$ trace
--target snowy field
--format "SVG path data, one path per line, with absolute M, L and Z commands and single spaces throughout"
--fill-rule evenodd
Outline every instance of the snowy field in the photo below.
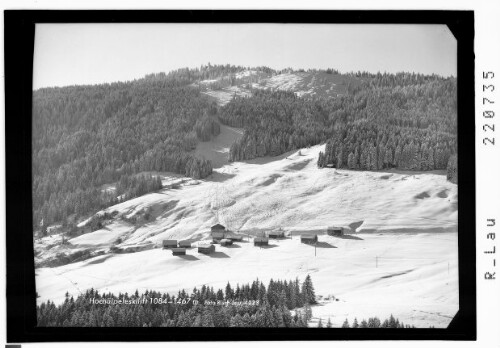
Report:
M 174 293 L 181 289 L 191 290 L 204 284 L 219 288 L 231 283 L 246 283 L 258 278 L 265 282 L 271 279 L 302 279 L 310 273 L 318 296 L 322 297 L 319 305 L 314 307 L 312 325 L 321 317 L 325 323 L 329 317 L 336 326 L 346 319 L 395 316 L 406 324 L 412 324 L 418 327 L 446 327 L 458 309 L 457 186 L 447 181 L 443 173 L 368 172 L 317 168 L 316 162 L 319 151 L 324 150 L 324 145 L 295 151 L 276 157 L 226 164 L 215 170 L 213 175 L 203 180 L 185 179 L 178 189 L 166 189 L 121 203 L 106 210 L 118 215 L 103 229 L 71 239 L 65 247 L 45 240 L 35 242 L 35 248 L 44 258 L 64 250 L 87 248 L 104 251 L 104 255 L 62 266 L 36 269 L 38 301 L 62 301 L 67 290 L 72 296 L 91 287 L 104 291 L 120 292 L 151 289 Z M 169 238 L 202 241 L 208 239 L 210 226 L 218 222 L 249 235 L 281 227 L 294 238 L 273 242 L 269 248 L 254 248 L 251 240 L 229 248 L 218 247 L 214 255 L 200 255 L 192 248 L 186 257 L 175 257 L 160 248 L 125 254 L 109 253 L 110 246 L 160 245 L 162 240 Z M 134 226 L 121 218 L 133 216 L 146 208 L 153 209 L 154 220 Z M 318 233 L 320 243 L 314 256 L 314 247 L 299 243 L 298 233 Z M 326 226 L 345 226 L 350 234 L 342 239 L 325 235 Z M 224 141 L 215 139 L 215 146 L 224 152 Z
M 198 254 L 195 248 L 189 250 L 185 257 L 172 256 L 169 250 L 156 249 L 130 254 L 105 255 L 93 259 L 56 268 L 45 268 L 37 270 L 37 289 L 41 297 L 39 301 L 53 300 L 59 302 L 63 300 L 67 290 L 74 295 L 91 287 L 107 292 L 131 292 L 151 289 L 173 293 L 181 289 L 188 291 L 203 284 L 221 289 L 229 282 L 233 284 L 250 282 L 258 278 L 266 283 L 271 279 L 303 279 L 310 273 L 318 296 L 332 299 L 320 301 L 320 305 L 313 307 L 313 323 L 321 317 L 325 323 L 329 317 L 334 325 L 340 325 L 348 317 L 351 323 L 355 316 L 360 319 L 371 316 L 388 317 L 391 313 L 408 325 L 446 327 L 458 309 L 457 233 L 428 234 L 420 233 L 385 234 L 361 233 L 345 239 L 323 235 L 319 237 L 320 247 L 316 248 L 316 254 L 313 246 L 301 244 L 298 237 L 272 242 L 268 248 L 253 247 L 253 243 L 243 242 L 231 247 L 217 246 L 215 254 L 209 255 Z

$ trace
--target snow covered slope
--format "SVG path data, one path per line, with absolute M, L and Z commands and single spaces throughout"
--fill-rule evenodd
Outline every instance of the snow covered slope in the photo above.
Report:
M 212 161 L 212 168 L 219 168 L 229 163 L 228 161 L 229 155 L 229 150 L 231 145 L 242 137 L 243 133 L 243 129 L 234 128 L 220 124 L 220 134 L 207 142 L 199 142 L 195 151 L 195 157 L 202 158 Z
M 357 78 L 352 76 L 337 74 L 330 74 L 323 71 L 304 71 L 284 72 L 280 74 L 269 74 L 253 70 L 246 70 L 234 75 L 233 85 L 221 88 L 211 88 L 212 84 L 219 82 L 217 79 L 200 81 L 194 84 L 196 86 L 202 89 L 203 93 L 215 98 L 220 105 L 224 105 L 232 99 L 234 95 L 241 96 L 251 96 L 251 89 L 284 90 L 293 92 L 299 96 L 309 96 L 334 98 L 347 93 L 347 85 L 358 86 L 364 78 Z
M 232 230 L 255 231 L 279 227 L 289 230 L 325 230 L 329 225 L 358 226 L 355 232 L 432 232 L 457 231 L 457 186 L 447 181 L 445 175 L 426 173 L 392 173 L 356 171 L 316 168 L 317 155 L 325 146 L 316 146 L 271 158 L 262 158 L 245 162 L 235 162 L 216 169 L 212 175 L 204 180 L 186 179 L 179 189 L 167 189 L 130 200 L 106 209 L 110 213 L 117 211 L 119 217 L 124 215 L 129 218 L 148 207 L 160 209 L 158 217 L 153 221 L 137 228 L 130 237 L 138 242 L 148 240 L 159 242 L 167 237 L 186 238 L 206 232 L 212 224 L 220 222 Z
M 152 289 L 173 292 L 206 284 L 220 287 L 229 282 L 248 282 L 256 279 L 288 279 L 311 274 L 318 295 L 331 298 L 313 309 L 313 317 L 331 318 L 334 323 L 341 323 L 345 318 L 394 315 L 406 323 L 421 326 L 446 326 L 458 309 L 457 240 L 457 186 L 446 181 L 445 176 L 439 173 L 369 172 L 316 168 L 317 155 L 325 146 L 317 146 L 274 157 L 227 164 L 215 170 L 213 175 L 203 180 L 184 179 L 180 186 L 133 199 L 108 208 L 108 213 L 117 212 L 116 217 L 101 230 L 71 239 L 66 246 L 52 246 L 44 255 L 55 254 L 63 249 L 91 248 L 106 254 L 58 267 L 37 269 L 37 291 L 40 296 L 39 301 L 61 301 L 66 291 L 75 294 L 90 287 L 113 292 Z M 211 256 L 200 255 L 192 249 L 185 258 L 173 257 L 171 253 L 157 248 L 133 253 L 115 254 L 108 252 L 111 246 L 125 249 L 159 246 L 164 238 L 201 240 L 209 238 L 209 229 L 216 221 L 250 236 L 280 227 L 293 235 L 293 239 L 283 240 L 266 249 L 254 248 L 252 243 L 242 243 L 232 248 L 217 247 L 217 253 Z M 319 234 L 320 243 L 315 258 L 314 247 L 301 244 L 297 235 L 306 232 Z M 342 239 L 325 235 L 326 226 L 343 225 L 352 234 Z M 132 224 L 129 219 L 147 209 L 151 208 L 153 219 L 144 223 Z M 332 295 L 338 297 L 340 301 L 332 301 Z

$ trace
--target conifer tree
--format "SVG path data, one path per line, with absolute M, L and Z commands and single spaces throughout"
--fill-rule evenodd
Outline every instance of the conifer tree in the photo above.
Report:
M 234 295 L 234 293 L 229 282 L 227 283 L 225 290 L 225 298 L 226 300 L 230 300 L 233 299 Z
M 389 323 L 389 328 L 397 328 L 396 320 L 395 319 L 393 315 L 391 313 L 389 320 L 388 325 Z
M 327 323 L 326 328 L 332 328 L 332 325 L 330 317 L 329 316 Z
M 314 289 L 310 275 L 307 275 L 302 285 L 302 298 L 303 296 L 305 302 L 311 304 L 315 304 L 317 303 Z

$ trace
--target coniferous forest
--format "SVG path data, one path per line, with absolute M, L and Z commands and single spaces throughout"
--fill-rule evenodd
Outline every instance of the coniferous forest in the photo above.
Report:
M 102 208 L 113 203 L 117 196 L 99 191 L 101 185 L 117 182 L 124 183 L 129 189 L 121 194 L 134 197 L 134 191 L 142 191 L 136 187 L 130 187 L 130 184 L 145 185 L 132 177 L 136 174 L 149 171 L 168 171 L 196 178 L 204 178 L 212 172 L 211 162 L 191 155 L 198 141 L 217 135 L 219 130 L 213 118 L 215 107 L 212 101 L 195 89 L 176 85 L 172 82 L 145 79 L 138 82 L 91 86 L 44 89 L 36 91 L 33 98 L 33 190 L 34 222 L 38 223 L 42 218 L 46 224 L 62 220 L 73 214 L 82 215 Z
M 199 179 L 212 174 L 212 162 L 193 155 L 197 144 L 220 134 L 220 124 L 244 129 L 243 137 L 231 146 L 228 160 L 236 161 L 281 154 L 288 151 L 326 142 L 326 150 L 318 158 L 318 166 L 366 170 L 394 169 L 415 170 L 446 170 L 449 181 L 457 182 L 456 155 L 456 118 L 457 114 L 456 79 L 407 73 L 393 74 L 377 74 L 363 73 L 347 74 L 351 81 L 346 86 L 346 94 L 333 98 L 307 96 L 299 97 L 292 91 L 261 90 L 250 87 L 251 97 L 235 97 L 224 106 L 218 106 L 214 99 L 202 93 L 202 89 L 194 83 L 206 79 L 218 80 L 219 87 L 238 85 L 236 74 L 246 68 L 227 65 L 210 65 L 195 69 L 180 69 L 167 74 L 154 74 L 129 82 L 84 86 L 39 89 L 33 93 L 33 192 L 34 226 L 42 221 L 45 225 L 87 215 L 123 200 L 162 188 L 157 178 L 150 175 L 137 176 L 145 172 L 173 172 Z M 283 73 L 266 67 L 253 69 L 267 76 Z M 102 189 L 103 185 L 114 183 L 120 188 L 114 192 Z M 339 74 L 334 69 L 314 73 Z
M 49 301 L 37 306 L 38 326 L 132 327 L 191 327 L 306 327 L 311 314 L 310 306 L 316 303 L 312 281 L 309 274 L 301 284 L 298 279 L 287 281 L 270 281 L 267 287 L 258 279 L 250 284 L 238 285 L 234 288 L 228 283 L 224 289 L 215 290 L 204 285 L 200 289 L 194 288 L 190 294 L 183 290 L 174 295 L 151 291 L 141 294 L 137 291 L 133 294 L 122 294 L 100 293 L 92 288 L 81 294 L 75 299 L 67 295 L 64 302 L 58 306 Z M 290 310 L 304 307 L 303 311 L 297 310 L 293 316 Z M 121 304 L 116 303 L 121 300 Z
M 341 328 L 399 328 L 415 328 L 415 326 L 406 325 L 402 322 L 397 319 L 391 314 L 389 318 L 382 321 L 377 317 L 371 317 L 367 319 L 369 320 L 364 319 L 358 322 L 357 318 L 355 318 L 351 325 L 349 322 L 346 318 Z M 322 328 L 322 322 L 317 326 Z
M 47 327 L 201 327 L 306 327 L 312 315 L 311 306 L 316 304 L 313 284 L 309 274 L 302 283 L 298 279 L 287 281 L 275 281 L 271 279 L 267 287 L 258 279 L 249 284 L 232 286 L 228 283 L 225 288 L 216 290 L 204 285 L 200 288 L 194 288 L 190 294 L 183 290 L 174 295 L 153 291 L 118 294 L 104 293 L 91 289 L 86 291 L 75 298 L 67 293 L 64 302 L 57 306 L 49 300 L 37 306 L 37 314 L 38 326 Z M 346 319 L 342 328 L 410 328 L 392 316 L 382 322 L 376 317 L 363 320 L 358 324 L 357 318 L 351 326 Z M 318 327 L 332 328 L 329 321 L 323 325 L 320 319 Z
M 423 170 L 446 169 L 450 159 L 456 152 L 456 116 L 457 112 L 456 89 L 456 80 L 405 74 L 377 76 L 355 88 L 348 88 L 349 93 L 339 98 L 325 100 L 310 98 L 300 98 L 291 92 L 256 91 L 251 98 L 236 98 L 225 106 L 219 113 L 219 120 L 229 126 L 246 128 L 242 139 L 230 148 L 230 160 L 235 161 L 275 155 L 299 148 L 326 142 L 326 150 L 318 158 L 318 167 L 332 166 L 338 168 L 373 170 L 393 168 L 409 170 Z

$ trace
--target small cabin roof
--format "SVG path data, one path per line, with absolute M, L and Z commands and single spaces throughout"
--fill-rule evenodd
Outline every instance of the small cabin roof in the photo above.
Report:
M 270 240 L 266 237 L 256 237 L 255 236 L 254 241 L 267 241 Z
M 186 248 L 173 248 L 172 251 L 175 252 L 186 252 Z
M 301 239 L 316 239 L 317 237 L 317 235 L 301 235 Z
M 220 224 L 216 224 L 211 227 L 213 229 L 225 229 L 225 226 L 224 226 Z
M 330 226 L 329 225 L 328 230 L 341 230 L 344 228 L 340 227 L 334 226 Z
M 163 245 L 169 245 L 173 244 L 177 245 L 177 240 L 163 240 Z
M 225 238 L 220 241 L 222 242 L 232 242 L 230 239 L 226 238 Z

